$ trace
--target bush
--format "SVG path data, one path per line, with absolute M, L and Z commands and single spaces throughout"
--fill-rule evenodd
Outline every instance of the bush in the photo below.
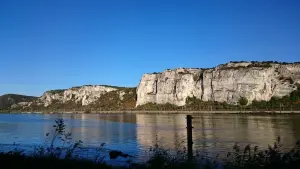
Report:
M 58 89 L 56 90 L 52 90 L 48 91 L 49 93 L 54 94 L 59 94 L 64 92 L 66 90 L 64 89 Z
M 87 109 L 85 110 L 84 111 L 85 114 L 90 114 L 92 112 L 91 109 Z
M 248 99 L 245 97 L 241 97 L 239 100 L 239 104 L 242 106 L 246 106 L 248 103 Z

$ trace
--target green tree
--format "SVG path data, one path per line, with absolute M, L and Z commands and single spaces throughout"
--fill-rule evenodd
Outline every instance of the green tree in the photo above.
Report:
M 245 97 L 241 97 L 239 100 L 239 104 L 242 106 L 246 106 L 248 103 L 248 99 Z
M 245 97 L 241 97 L 239 100 L 239 104 L 243 107 L 247 105 L 248 103 L 248 99 Z

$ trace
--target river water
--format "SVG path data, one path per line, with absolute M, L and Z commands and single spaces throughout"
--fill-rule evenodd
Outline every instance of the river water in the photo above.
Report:
M 14 143 L 25 147 L 45 144 L 46 134 L 52 131 L 55 119 L 63 118 L 67 127 L 67 131 L 71 132 L 73 140 L 82 140 L 85 147 L 96 148 L 105 143 L 108 150 L 120 150 L 129 154 L 139 156 L 147 151 L 152 146 L 156 144 L 164 148 L 175 150 L 181 149 L 186 146 L 186 115 L 130 114 L 0 114 L 0 143 L 3 147 Z M 219 114 L 203 114 L 199 115 L 193 115 L 193 149 L 208 154 L 212 154 L 225 153 L 232 150 L 232 146 L 236 143 L 243 145 L 250 144 L 265 148 L 276 140 L 277 136 L 281 136 L 282 142 L 285 148 L 292 148 L 295 144 L 296 140 L 300 138 L 300 115 L 261 115 Z

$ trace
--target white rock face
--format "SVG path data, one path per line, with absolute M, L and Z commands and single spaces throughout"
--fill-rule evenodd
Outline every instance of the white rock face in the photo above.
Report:
M 137 105 L 145 104 L 151 102 L 160 104 L 169 103 L 180 105 L 184 105 L 186 97 L 191 96 L 195 96 L 201 98 L 202 89 L 201 86 L 202 80 L 200 80 L 200 75 L 203 70 L 197 69 L 186 69 L 181 68 L 173 70 L 168 70 L 162 73 L 158 74 L 144 74 L 140 83 L 137 89 Z
M 122 100 L 124 99 L 124 95 L 127 94 L 123 91 L 119 91 L 118 93 L 119 95 L 119 99 Z
M 211 101 L 226 102 L 232 104 L 236 104 L 241 97 L 246 97 L 250 103 L 254 100 L 270 100 L 272 96 L 281 97 L 287 95 L 297 88 L 296 83 L 300 83 L 300 64 L 286 64 L 282 65 L 273 63 L 268 66 L 263 67 L 261 63 L 241 62 L 243 63 L 231 63 L 220 65 L 214 69 L 185 69 L 181 68 L 173 70 L 167 70 L 158 74 L 144 74 L 137 89 L 137 106 L 149 103 L 163 104 L 168 103 L 174 104 L 180 106 L 185 105 L 185 101 L 187 97 L 195 97 L 204 101 Z
M 105 93 L 113 91 L 118 90 L 117 88 L 102 86 L 95 85 L 93 86 L 87 86 L 75 87 L 61 91 L 54 92 L 52 91 L 45 92 L 38 100 L 38 103 L 44 104 L 45 108 L 51 104 L 56 101 L 62 103 L 64 103 L 70 101 L 75 102 L 82 105 L 83 106 L 88 105 L 96 100 L 101 97 L 101 95 L 105 94 Z

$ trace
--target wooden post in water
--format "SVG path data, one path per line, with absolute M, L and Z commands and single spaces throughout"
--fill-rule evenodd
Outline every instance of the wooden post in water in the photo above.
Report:
M 282 104 L 280 102 L 280 114 L 282 109 Z
M 186 119 L 187 117 L 187 146 L 188 150 L 187 148 L 188 152 L 187 150 L 188 155 L 188 159 L 191 160 L 193 157 L 193 150 L 192 146 L 193 148 L 192 133 L 192 117 L 191 115 L 187 115 Z

